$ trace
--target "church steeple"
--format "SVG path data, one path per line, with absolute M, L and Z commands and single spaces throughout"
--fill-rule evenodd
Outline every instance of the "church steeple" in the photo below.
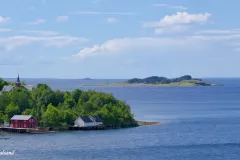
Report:
M 21 86 L 20 78 L 19 77 L 19 73 L 18 75 L 16 83 L 16 86 L 19 87 Z

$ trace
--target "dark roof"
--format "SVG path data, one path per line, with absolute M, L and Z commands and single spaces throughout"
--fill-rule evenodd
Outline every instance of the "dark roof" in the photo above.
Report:
M 96 122 L 102 122 L 102 120 L 100 116 L 92 116 L 94 117 Z
M 95 122 L 93 121 L 98 122 L 102 122 L 102 120 L 100 116 L 82 116 L 78 117 L 80 118 L 86 123 L 91 122 Z
M 90 118 L 89 116 L 80 116 L 81 119 L 85 122 L 93 122 Z

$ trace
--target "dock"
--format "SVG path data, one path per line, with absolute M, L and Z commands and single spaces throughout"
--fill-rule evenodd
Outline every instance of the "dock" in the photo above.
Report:
M 7 132 L 20 133 L 28 133 L 29 132 L 28 129 L 18 128 L 5 127 L 1 127 L 0 130 L 0 131 Z
M 71 126 L 67 129 L 70 130 L 81 130 L 85 131 L 94 130 L 103 130 L 106 128 L 103 126 L 98 126 L 84 127 Z
M 6 127 L 2 127 L 1 126 L 0 131 L 5 132 L 20 133 L 29 133 L 36 134 L 45 133 L 49 132 L 47 127 L 46 129 L 44 128 L 18 128 Z

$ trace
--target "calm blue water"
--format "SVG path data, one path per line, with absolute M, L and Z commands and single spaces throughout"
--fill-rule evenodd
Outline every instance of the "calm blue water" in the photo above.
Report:
M 160 121 L 160 125 L 151 126 L 117 130 L 95 131 L 84 132 L 82 131 L 57 133 L 53 133 L 41 135 L 28 135 L 10 134 L 11 140 L 0 140 L 0 150 L 10 151 L 15 150 L 16 154 L 13 156 L 0 156 L 0 158 L 5 160 L 12 159 L 26 160 L 31 159 L 76 160 L 92 159 L 109 160 L 117 159 L 122 160 L 201 160 L 240 160 L 240 79 L 208 79 L 212 81 L 224 84 L 226 86 L 212 87 L 113 87 L 85 87 L 81 89 L 93 89 L 111 93 L 118 98 L 124 100 L 131 106 L 137 120 Z M 72 90 L 76 88 L 81 88 L 80 83 L 86 83 L 81 80 L 54 80 L 44 79 L 39 81 L 51 85 L 53 89 Z M 25 82 L 33 84 L 39 83 L 38 81 L 26 78 Z M 94 80 L 87 83 L 99 83 L 105 80 Z

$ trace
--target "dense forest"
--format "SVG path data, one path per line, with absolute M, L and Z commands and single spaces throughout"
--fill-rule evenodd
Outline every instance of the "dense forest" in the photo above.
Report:
M 201 81 L 201 79 L 194 79 L 189 75 L 185 75 L 178 78 L 175 78 L 171 79 L 164 77 L 153 76 L 142 79 L 136 78 L 131 79 L 126 82 L 128 83 L 137 83 L 152 84 L 166 84 L 180 82 L 188 80 L 194 80 Z
M 15 89 L 10 92 L 2 93 L 0 96 L 0 123 L 8 122 L 13 115 L 17 115 L 21 114 L 26 115 L 33 115 L 38 121 L 38 125 L 42 127 L 65 127 L 73 124 L 75 119 L 79 116 L 93 116 L 98 115 L 102 117 L 103 123 L 107 126 L 119 126 L 136 125 L 136 121 L 134 120 L 134 116 L 131 112 L 130 106 L 124 102 L 117 99 L 111 94 L 93 91 L 92 90 L 86 91 L 81 90 L 77 89 L 72 92 L 65 91 L 53 90 L 45 84 L 38 84 L 31 92 L 25 89 L 20 87 Z M 10 84 L 0 78 L 0 89 L 2 89 L 3 85 Z

